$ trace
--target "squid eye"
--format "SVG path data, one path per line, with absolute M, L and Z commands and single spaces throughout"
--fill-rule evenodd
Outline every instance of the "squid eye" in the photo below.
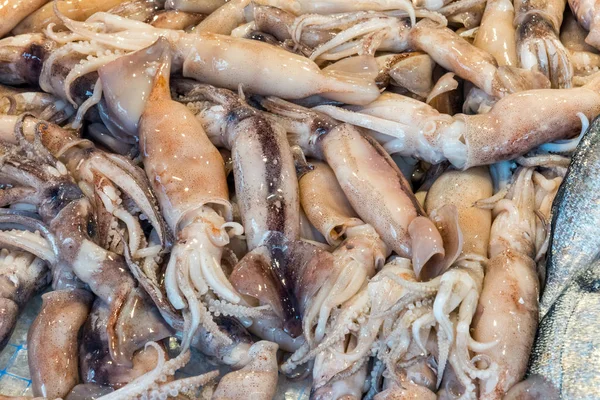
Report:
M 329 130 L 323 127 L 318 127 L 315 132 L 318 136 L 325 135 L 327 132 Z
M 86 226 L 87 233 L 90 238 L 94 238 L 96 236 L 97 232 L 97 225 L 94 219 L 90 216 L 88 219 Z

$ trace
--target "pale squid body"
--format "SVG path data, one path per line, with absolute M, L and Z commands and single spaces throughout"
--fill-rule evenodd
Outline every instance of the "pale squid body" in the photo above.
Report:
M 194 32 L 199 34 L 214 33 L 225 35 L 230 35 L 237 27 L 246 23 L 247 16 L 252 13 L 251 7 L 261 7 L 261 4 L 279 7 L 282 11 L 295 13 L 299 11 L 299 7 L 294 0 L 232 0 L 226 2 L 222 1 L 220 6 L 213 11 L 209 13 L 208 17 L 195 27 Z M 200 6 L 203 7 L 211 7 L 220 1 L 211 0 Z M 192 3 L 192 1 L 187 0 L 175 0 L 176 3 Z M 190 6 L 185 8 L 193 9 L 194 8 L 199 9 L 200 7 L 194 7 Z M 253 21 L 248 21 L 251 25 Z M 201 3 L 197 0 L 196 3 Z
M 376 79 L 377 85 L 385 87 L 390 83 L 404 88 L 422 97 L 427 98 L 432 89 L 433 85 L 432 79 L 435 62 L 426 54 L 419 52 L 407 52 L 399 54 L 391 54 L 375 57 L 379 67 L 379 74 Z
M 553 88 L 568 88 L 572 86 L 573 69 L 568 52 L 560 40 L 559 35 L 566 3 L 564 0 L 537 1 L 523 0 L 518 0 L 514 2 L 515 14 L 515 25 L 517 29 L 517 49 L 520 67 L 543 73 L 550 81 Z
M 228 191 L 223 160 L 219 152 L 211 143 L 195 116 L 187 107 L 172 100 L 169 91 L 170 60 L 167 53 L 168 45 L 164 40 L 157 43 L 163 50 L 153 87 L 139 123 L 140 144 L 145 169 L 161 205 L 166 222 L 176 235 L 177 241 L 173 248 L 166 274 L 165 283 L 169 300 L 178 309 L 187 309 L 184 315 L 192 323 L 184 338 L 184 348 L 188 347 L 194 331 L 201 323 L 218 335 L 217 327 L 200 298 L 211 290 L 226 302 L 239 303 L 242 299 L 226 278 L 220 264 L 223 248 L 229 242 L 228 227 L 232 227 L 237 233 L 242 233 L 238 224 L 231 223 L 232 209 L 228 197 Z
M 418 258 L 419 253 L 412 251 L 424 244 L 418 242 L 428 243 L 430 254 L 444 254 L 443 244 L 436 227 L 425 217 L 421 207 L 416 200 L 406 179 L 383 151 L 375 146 L 354 127 L 348 124 L 343 124 L 333 129 L 319 141 L 324 157 L 334 172 L 338 181 L 350 203 L 364 221 L 368 222 L 374 227 L 386 244 L 400 255 L 407 257 L 413 256 L 414 266 L 418 276 L 428 260 Z
M 340 245 L 333 251 L 334 263 L 333 272 L 327 281 L 322 283 L 323 287 L 318 296 L 312 299 L 309 307 L 303 315 L 303 330 L 308 343 L 312 345 L 313 326 L 316 322 L 314 338 L 317 342 L 322 340 L 331 311 L 348 300 L 358 292 L 384 263 L 390 251 L 372 226 L 366 224 L 358 218 L 337 181 L 334 173 L 329 166 L 320 162 L 313 162 L 311 171 L 306 172 L 300 179 L 300 201 L 310 221 L 323 235 L 330 245 Z
M 311 13 L 322 14 L 327 14 L 342 13 L 360 11 L 373 11 L 404 10 L 412 6 L 410 2 L 402 0 L 360 0 L 352 2 L 341 0 L 319 0 L 315 1 L 309 0 L 296 0 L 295 3 L 299 6 L 299 10 L 298 14 L 307 14 Z
M 590 32 L 584 41 L 590 45 L 600 49 L 600 7 L 595 0 L 569 0 L 568 3 L 573 13 L 576 17 L 580 25 Z
M 477 115 L 458 114 L 453 116 L 438 113 L 435 109 L 423 103 L 418 104 L 406 97 L 388 92 L 370 105 L 345 109 L 332 106 L 317 106 L 314 110 L 324 113 L 338 120 L 354 124 L 395 138 L 384 145 L 389 153 L 411 154 L 433 163 L 449 160 L 456 168 L 465 169 L 475 166 L 492 164 L 500 161 L 513 159 L 542 144 L 572 137 L 581 132 L 581 123 L 578 113 L 583 113 L 588 119 L 600 114 L 600 79 L 594 79 L 583 87 L 568 89 L 540 89 L 514 93 L 499 100 L 488 113 Z M 535 111 L 525 116 L 521 111 L 525 109 Z M 399 110 L 414 109 L 418 112 L 406 113 Z
M 42 310 L 35 320 L 30 328 L 28 336 L 28 360 L 32 373 L 32 386 L 34 395 L 46 398 L 64 398 L 79 381 L 78 356 L 78 337 L 79 329 L 84 323 L 88 315 L 93 297 L 89 292 L 78 289 L 72 290 L 60 290 L 47 293 L 42 296 L 43 301 Z
M 498 373 L 481 381 L 479 389 L 482 399 L 501 399 L 512 386 L 522 380 L 525 373 L 538 322 L 538 311 L 539 283 L 536 270 L 535 255 L 536 218 L 535 211 L 535 194 L 531 168 L 523 168 L 516 173 L 507 196 L 496 204 L 495 209 L 498 214 L 492 226 L 489 252 L 490 260 L 487 266 L 477 312 L 474 319 L 473 330 L 474 339 L 481 342 L 497 342 L 496 345 L 481 352 L 487 359 L 487 363 L 493 362 L 498 365 Z
M 184 12 L 175 10 L 170 10 L 156 14 L 151 20 L 150 24 L 156 28 L 178 30 L 187 30 L 199 23 L 205 16 L 201 14 Z
M 433 400 L 437 399 L 436 394 L 427 388 L 409 382 L 407 387 L 403 387 L 398 384 L 394 384 L 383 391 L 374 396 L 373 400 L 410 400 L 414 399 L 425 400 Z
M 310 161 L 311 168 L 299 178 L 300 194 L 300 202 L 310 222 L 325 238 L 330 245 L 337 246 L 341 244 L 349 228 L 364 224 L 353 209 L 337 181 L 333 172 L 327 164 L 317 161 Z
M 470 376 L 473 380 L 492 371 L 480 370 L 471 362 L 470 351 L 479 351 L 478 343 L 474 343 L 469 330 L 481 291 L 484 275 L 484 266 L 487 259 L 487 249 L 489 242 L 492 219 L 491 211 L 475 207 L 476 202 L 490 197 L 493 193 L 492 181 L 487 168 L 480 167 L 462 171 L 447 171 L 436 180 L 428 191 L 424 208 L 431 214 L 442 207 L 455 206 L 458 213 L 458 223 L 463 237 L 461 254 L 450 270 L 441 276 L 440 283 L 433 307 L 433 313 L 438 324 L 438 339 L 443 336 L 438 353 L 438 386 L 441 381 L 445 362 L 448 358 L 452 346 L 455 356 L 449 359 L 454 370 L 461 376 Z M 466 389 L 471 394 L 476 388 L 469 381 Z M 457 313 L 457 320 L 453 321 L 449 314 Z
M 226 35 L 230 35 L 233 30 L 246 21 L 245 16 L 245 7 L 251 3 L 251 0 L 230 0 L 215 10 L 194 29 L 194 32 L 199 34 L 212 33 Z
M 486 3 L 486 8 L 474 42 L 475 46 L 490 53 L 495 59 L 499 66 L 507 65 L 512 66 L 517 66 L 517 57 L 515 31 L 513 24 L 514 16 L 514 9 L 512 1 L 508 0 L 491 0 Z
M 20 22 L 25 18 L 48 2 L 50 0 L 18 0 L 16 1 L 8 1 L 1 5 L 0 6 L 0 39 L 9 32 Z
M 41 32 L 50 24 L 55 24 L 53 28 L 65 30 L 65 26 L 54 12 L 54 7 L 56 6 L 61 13 L 68 17 L 78 21 L 83 21 L 97 12 L 104 12 L 124 2 L 124 0 L 64 0 L 62 1 L 57 1 L 55 5 L 55 1 L 49 2 L 29 15 L 14 28 L 12 33 L 16 35 L 27 33 Z
M 252 345 L 247 353 L 251 361 L 240 370 L 228 373 L 220 381 L 212 397 L 215 400 L 243 400 L 247 399 L 264 400 L 269 400 L 273 399 L 276 391 L 278 378 L 278 373 L 277 352 L 278 348 L 277 344 L 266 341 L 259 341 Z
M 178 10 L 186 12 L 190 12 L 206 14 L 210 14 L 225 4 L 226 4 L 226 0 L 167 0 L 165 3 L 165 9 L 171 9 Z
M 105 13 L 97 13 L 86 22 L 76 22 L 63 16 L 62 19 L 71 31 L 109 47 L 114 47 L 126 50 L 139 50 L 152 44 L 162 35 L 168 39 L 172 48 L 174 71 L 181 71 L 184 77 L 188 77 L 217 86 L 235 90 L 241 85 L 244 89 L 256 94 L 273 95 L 284 98 L 298 99 L 318 94 L 330 99 L 342 101 L 351 104 L 366 104 L 379 96 L 379 91 L 373 80 L 360 74 L 337 71 L 332 69 L 322 70 L 311 60 L 263 42 L 209 33 L 205 34 L 190 34 L 179 31 L 159 29 L 138 21 L 133 21 Z M 97 32 L 98 26 L 103 26 L 107 29 L 106 33 Z M 213 67 L 216 59 L 218 68 Z M 287 68 L 279 68 L 283 64 Z

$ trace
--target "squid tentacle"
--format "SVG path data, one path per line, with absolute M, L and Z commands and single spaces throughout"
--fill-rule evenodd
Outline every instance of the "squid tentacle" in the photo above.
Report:
M 113 392 L 99 398 L 103 400 L 121 400 L 130 399 L 135 397 L 164 398 L 168 395 L 172 395 L 170 391 L 185 392 L 190 389 L 198 387 L 209 382 L 218 376 L 218 371 L 214 371 L 195 377 L 178 380 L 165 385 L 161 383 L 166 381 L 167 377 L 173 376 L 176 370 L 186 365 L 190 358 L 190 351 L 183 352 L 173 359 L 167 361 L 165 352 L 160 345 L 154 342 L 150 342 L 145 346 L 154 348 L 158 354 L 158 360 L 154 369 L 139 377 L 123 387 Z
M 251 307 L 238 304 L 234 304 L 223 300 L 210 299 L 208 303 L 208 310 L 217 317 L 221 315 L 226 316 L 232 316 L 238 318 L 260 318 L 262 317 L 271 310 L 270 305 Z

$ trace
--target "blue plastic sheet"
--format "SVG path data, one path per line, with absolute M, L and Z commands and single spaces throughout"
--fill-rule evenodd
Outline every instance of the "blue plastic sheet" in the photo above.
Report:
M 28 365 L 27 352 L 27 335 L 28 329 L 38 312 L 41 306 L 41 297 L 37 296 L 29 302 L 23 311 L 19 319 L 7 346 L 0 353 L 0 394 L 10 396 L 32 396 L 31 389 L 31 383 Z

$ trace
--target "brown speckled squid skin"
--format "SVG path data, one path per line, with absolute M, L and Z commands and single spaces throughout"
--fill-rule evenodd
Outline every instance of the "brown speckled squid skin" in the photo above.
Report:
M 243 399 L 264 400 L 269 400 L 274 398 L 275 393 L 277 386 L 278 375 L 277 352 L 278 348 L 277 344 L 266 341 L 260 341 L 251 346 L 249 351 L 250 363 L 240 370 L 229 373 L 222 378 L 212 398 L 214 400 L 239 400 Z
M 8 342 L 13 331 L 19 315 L 19 307 L 13 300 L 6 298 L 0 298 L 0 349 L 4 348 Z
M 409 184 L 399 171 L 395 170 L 390 164 L 364 136 L 354 126 L 347 124 L 343 124 L 333 129 L 321 138 L 321 147 L 326 160 L 334 171 L 338 181 L 350 203 L 364 221 L 370 223 L 377 231 L 388 245 L 401 256 L 410 257 L 412 253 L 410 237 L 407 229 L 409 225 L 418 215 L 423 214 L 422 209 L 412 194 Z
M 296 241 L 299 237 L 300 222 L 298 186 L 294 163 L 285 130 L 258 115 L 241 120 L 235 129 L 232 152 L 236 190 L 249 250 L 258 246 L 267 232 L 272 231 L 282 232 L 287 239 Z
M 89 316 L 82 328 L 78 348 L 80 378 L 83 383 L 90 383 L 117 388 L 125 385 L 154 368 L 157 360 L 157 353 L 152 347 L 144 348 L 144 344 L 151 341 L 160 340 L 170 334 L 163 325 L 143 314 L 132 311 L 127 321 L 121 325 L 124 329 L 130 320 L 129 328 L 137 333 L 127 332 L 124 338 L 129 342 L 125 344 L 133 344 L 133 349 L 140 349 L 133 354 L 132 365 L 124 365 L 113 362 L 109 349 L 109 340 L 106 329 L 107 324 L 110 317 L 110 310 L 98 297 L 92 306 Z M 141 346 L 136 342 L 142 342 Z M 143 300 L 138 302 L 143 304 Z
M 79 381 L 77 336 L 80 328 L 88 316 L 92 299 L 92 295 L 87 291 L 76 289 L 49 292 L 42 296 L 43 302 L 42 310 L 29 329 L 28 338 L 28 360 L 32 376 L 32 386 L 34 395 L 49 398 L 64 398 Z
M 580 131 L 581 123 L 577 113 L 581 112 L 591 119 L 600 113 L 600 81 L 597 79 L 586 86 L 572 89 L 541 89 L 516 93 L 499 100 L 488 113 L 468 116 L 461 114 L 454 117 L 465 122 L 464 138 L 467 145 L 467 159 L 464 170 L 473 166 L 490 164 L 500 161 L 514 158 L 542 144 L 574 136 Z M 535 107 L 536 111 L 529 113 L 522 112 Z
M 479 383 L 480 399 L 487 400 L 500 400 L 512 386 L 523 379 L 537 328 L 539 315 L 539 283 L 535 260 L 535 238 L 536 234 L 535 195 L 532 179 L 532 170 L 524 168 L 515 173 L 515 178 L 501 208 L 492 225 L 489 252 L 490 260 L 487 266 L 481 294 L 472 326 L 474 339 L 482 343 L 497 341 L 497 344 L 481 353 L 489 357 L 498 367 L 498 371 L 491 379 L 483 380 Z
M 171 100 L 169 92 L 169 83 L 162 75 L 158 75 L 155 85 L 148 100 L 140 121 L 140 147 L 144 157 L 144 166 L 163 211 L 166 222 L 175 233 L 179 232 L 178 224 L 186 214 L 208 204 L 216 204 L 225 207 L 225 215 L 230 215 L 231 211 L 223 158 L 208 138 L 192 113 L 183 105 Z M 185 116 L 181 121 L 171 119 L 173 115 Z
M 451 204 L 457 207 L 460 228 L 463 234 L 463 243 L 461 256 L 474 255 L 482 257 L 487 257 L 488 248 L 492 218 L 492 214 L 490 210 L 479 208 L 473 204 L 477 201 L 491 197 L 493 193 L 492 180 L 486 167 L 478 167 L 463 171 L 457 171 L 451 170 L 444 173 L 438 178 L 428 191 L 425 203 L 426 210 L 430 212 L 446 204 Z

